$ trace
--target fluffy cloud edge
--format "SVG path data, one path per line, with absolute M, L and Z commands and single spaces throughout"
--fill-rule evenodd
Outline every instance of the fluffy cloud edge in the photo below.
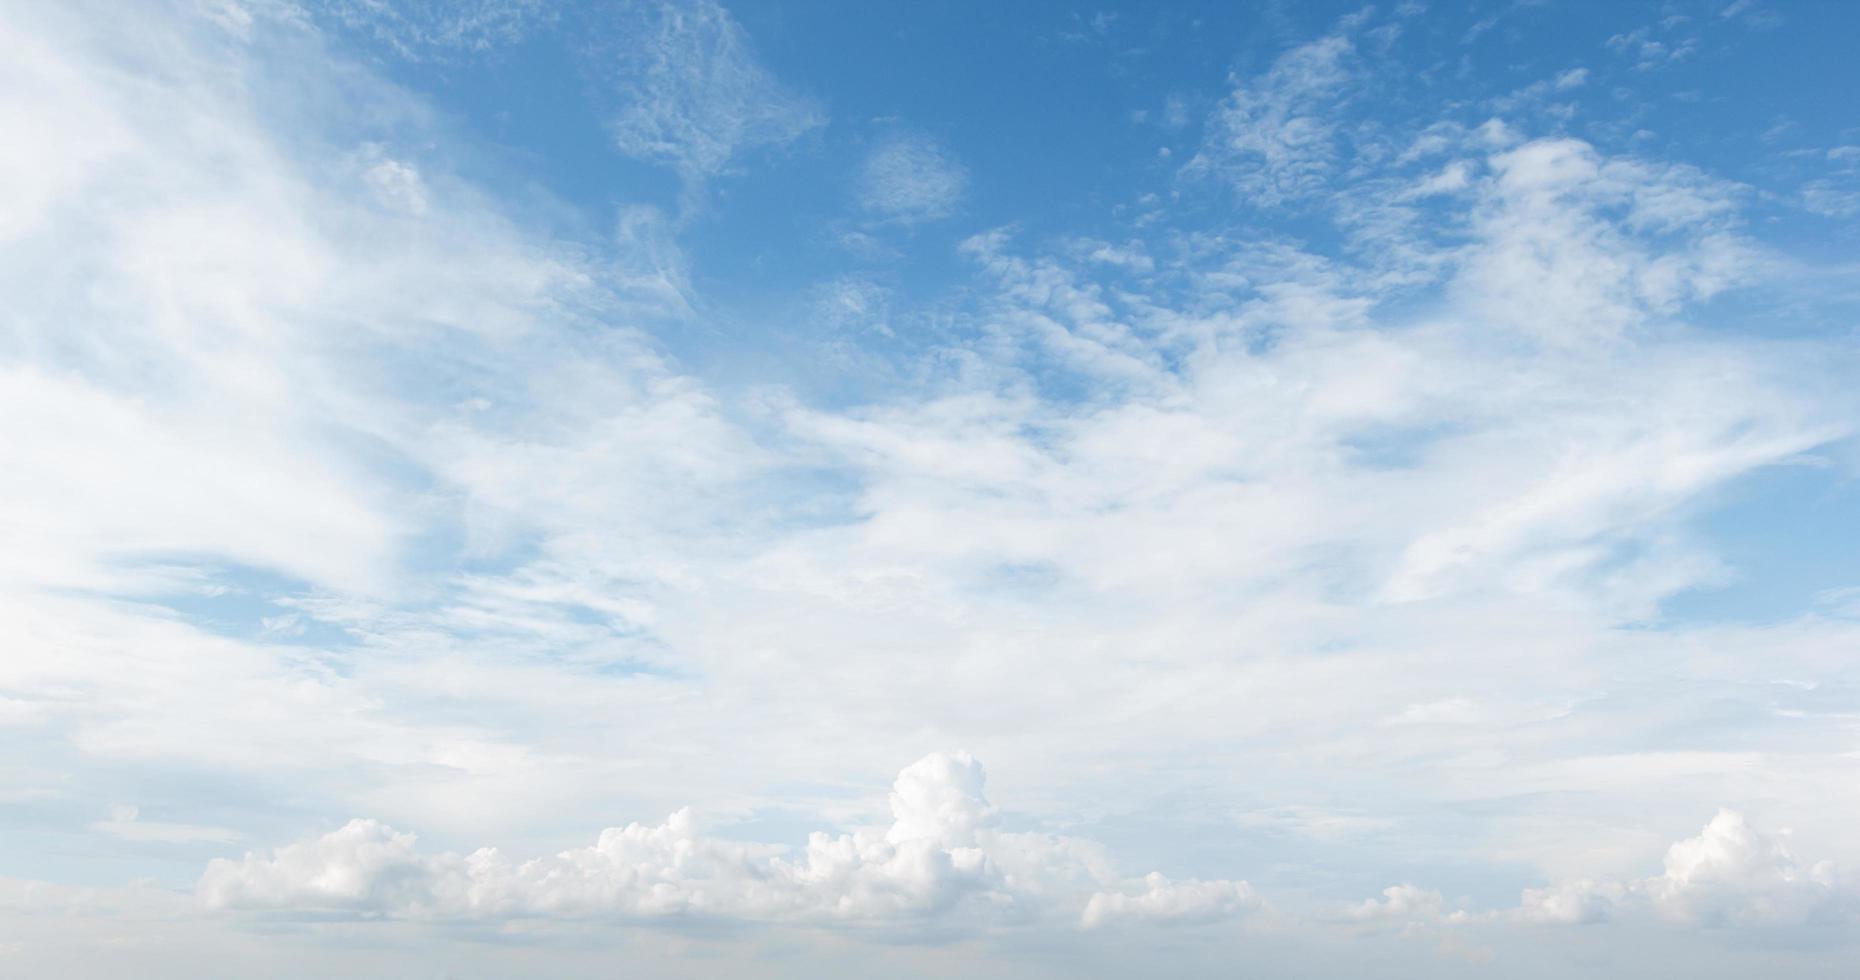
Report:
M 196 887 L 196 899 L 207 909 L 366 918 L 495 922 L 523 917 L 647 921 L 681 918 L 852 927 L 902 927 L 961 924 L 988 928 L 1068 921 L 1091 930 L 1117 924 L 1208 925 L 1258 912 L 1265 905 L 1245 880 L 1174 880 L 1155 871 L 1138 879 L 1119 878 L 1102 858 L 1100 846 L 1084 838 L 997 830 L 997 812 L 984 795 L 985 769 L 968 753 L 934 752 L 900 771 L 890 795 L 891 825 L 836 835 L 815 831 L 797 854 L 780 845 L 744 842 L 706 835 L 692 809 L 681 809 L 659 824 L 632 823 L 603 830 L 592 846 L 516 862 L 493 847 L 466 854 L 420 852 L 417 837 L 372 819 L 356 819 L 322 836 L 209 863 Z
M 1591 925 L 1647 916 L 1670 926 L 1689 928 L 1780 928 L 1860 921 L 1860 886 L 1828 860 L 1805 866 L 1792 854 L 1783 835 L 1762 831 L 1738 811 L 1722 807 L 1697 835 L 1674 842 L 1666 851 L 1661 873 L 1637 879 L 1581 877 L 1523 890 L 1517 907 L 1483 911 L 1450 908 L 1441 893 L 1405 883 L 1386 888 L 1381 899 L 1370 899 L 1349 910 L 1352 919 L 1457 925 L 1499 921 L 1542 926 Z

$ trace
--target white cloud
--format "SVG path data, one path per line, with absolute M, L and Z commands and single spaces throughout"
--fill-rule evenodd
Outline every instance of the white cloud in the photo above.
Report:
M 1203 147 L 1184 169 L 1188 173 L 1210 173 L 1228 181 L 1249 204 L 1270 208 L 1326 189 L 1336 158 L 1334 109 L 1338 94 L 1351 75 L 1347 65 L 1354 49 L 1347 38 L 1335 34 L 1297 47 L 1282 55 L 1268 72 L 1254 79 L 1234 79 L 1234 89 L 1209 118 Z
M 129 122 L 118 113 L 98 81 L 67 60 L 53 39 L 14 29 L 0 34 L 5 56 L 0 61 L 6 88 L 14 97 L 5 100 L 0 122 L 9 132 L 37 134 L 35 139 L 8 139 L 0 149 L 0 185 L 7 190 L 0 197 L 0 241 L 11 241 L 40 228 L 58 204 L 70 200 L 111 161 L 120 160 L 133 146 Z
M 363 178 L 384 204 L 416 216 L 423 215 L 428 211 L 428 194 L 418 169 L 411 165 L 392 159 L 383 159 L 368 167 L 363 173 Z
M 1739 21 L 1751 27 L 1762 29 L 1775 28 L 1783 23 L 1782 17 L 1754 0 L 1734 0 L 1719 11 L 1719 17 L 1726 20 Z
M 1409 193 L 1416 197 L 1424 197 L 1461 191 L 1471 184 L 1471 166 L 1465 161 L 1454 161 L 1444 166 L 1440 171 L 1416 184 Z
M 1353 911 L 1357 918 L 1385 918 L 1465 924 L 1508 919 L 1542 925 L 1594 924 L 1649 912 L 1671 924 L 1690 927 L 1784 927 L 1850 921 L 1860 909 L 1860 894 L 1844 881 L 1829 860 L 1803 868 L 1780 838 L 1755 829 L 1737 812 L 1721 809 L 1697 836 L 1673 843 L 1666 853 L 1661 875 L 1624 881 L 1584 877 L 1524 890 L 1518 908 L 1505 912 L 1443 914 L 1441 895 L 1404 884 L 1386 889 L 1382 900 L 1369 900 Z
M 925 757 L 900 772 L 890 795 L 890 808 L 895 820 L 885 838 L 894 843 L 915 840 L 929 840 L 945 848 L 965 847 L 974 841 L 977 830 L 989 821 L 992 812 L 983 795 L 984 772 L 980 763 L 966 753 L 937 753 Z
M 1801 192 L 1802 206 L 1810 212 L 1827 218 L 1845 219 L 1860 213 L 1860 187 L 1856 187 L 1852 180 L 1841 180 L 1833 178 L 1824 178 L 1811 181 L 1804 185 Z
M 1756 830 L 1737 812 L 1722 809 L 1698 836 L 1677 842 L 1667 852 L 1662 875 L 1637 883 L 1658 914 L 1677 923 L 1700 925 L 1796 924 L 1836 912 L 1843 899 L 1850 908 L 1857 897 L 1840 891 L 1832 863 L 1826 862 L 1803 868 L 1792 856 L 1782 839 Z
M 891 292 L 885 287 L 861 276 L 839 277 L 814 289 L 811 315 L 822 323 L 836 329 L 851 330 L 869 330 L 890 336 L 890 329 L 886 324 Z
M 690 315 L 693 311 L 689 261 L 677 240 L 675 222 L 661 210 L 653 206 L 635 204 L 620 209 L 614 243 L 614 260 L 610 266 L 612 279 L 622 294 L 636 299 L 642 315 L 665 314 Z
M 889 135 L 866 155 L 855 185 L 855 197 L 860 208 L 876 218 L 910 224 L 938 220 L 950 216 L 960 204 L 966 192 L 968 177 L 965 169 L 928 138 L 920 135 Z
M 1368 899 L 1350 910 L 1351 917 L 1360 920 L 1384 919 L 1459 922 L 1469 919 L 1468 913 L 1459 910 L 1446 912 L 1446 899 L 1437 891 L 1427 890 L 1406 883 L 1385 888 L 1380 899 Z
M 1685 18 L 1677 18 L 1677 22 L 1670 20 L 1611 36 L 1606 42 L 1607 47 L 1623 56 L 1633 58 L 1635 70 L 1648 71 L 1687 59 L 1698 49 L 1698 39 L 1694 36 L 1674 29 L 1681 26 Z
M 726 9 L 712 0 L 678 3 L 641 0 L 625 3 L 598 20 L 587 42 L 586 60 L 591 79 L 613 110 L 608 126 L 616 145 L 624 154 L 669 165 L 690 182 L 700 182 L 724 171 L 740 154 L 759 147 L 783 145 L 824 124 L 826 116 L 816 103 L 787 89 L 759 63 L 742 28 Z
M 760 63 L 745 32 L 727 9 L 713 0 L 625 0 L 586 11 L 539 0 L 312 0 L 309 7 L 323 20 L 372 37 L 407 59 L 440 61 L 492 52 L 540 33 L 553 32 L 577 50 L 597 103 L 607 115 L 608 130 L 619 152 L 673 168 L 694 191 L 757 148 L 783 145 L 826 123 L 818 103 L 789 90 Z M 405 200 L 406 163 L 386 159 L 370 170 L 366 178 L 391 199 Z
M 1136 888 L 1122 891 L 1101 891 L 1092 896 L 1083 914 L 1083 924 L 1090 928 L 1120 921 L 1135 921 L 1171 925 L 1213 922 L 1260 909 L 1261 901 L 1245 882 L 1223 881 L 1172 881 L 1156 872 L 1144 877 Z
M 400 55 L 418 60 L 443 58 L 465 52 L 482 52 L 515 42 L 557 16 L 548 0 L 349 0 L 310 0 L 309 6 L 318 13 L 349 28 L 367 33 L 395 50 Z
M 1493 155 L 1489 161 L 1495 174 L 1476 218 L 1483 241 L 1469 251 L 1454 286 L 1496 323 L 1516 325 L 1549 340 L 1584 344 L 1617 336 L 1631 325 L 1672 314 L 1691 301 L 1707 299 L 1749 277 L 1758 263 L 1731 231 L 1736 190 L 1683 167 L 1653 167 L 1634 160 L 1604 160 L 1590 145 L 1574 140 L 1538 140 Z M 1664 241 L 1657 249 L 1648 241 L 1656 234 Z
M 1518 916 L 1524 921 L 1543 924 L 1570 925 L 1606 921 L 1627 898 L 1628 888 L 1617 882 L 1598 882 L 1588 879 L 1577 880 L 1539 889 L 1526 889 L 1522 894 Z
M 144 820 L 140 819 L 139 807 L 131 805 L 118 805 L 111 807 L 110 819 L 91 823 L 91 829 L 120 839 L 137 842 L 168 843 L 225 843 L 237 840 L 240 835 L 235 831 L 226 828 Z
M 1125 920 L 1168 924 L 1209 923 L 1257 909 L 1261 904 L 1244 881 L 1172 881 L 1156 872 L 1114 890 L 1083 891 L 1114 882 L 1087 842 L 1046 835 L 993 831 L 981 765 L 966 754 L 935 753 L 900 771 L 889 800 L 894 821 L 888 828 L 835 836 L 814 832 L 801 855 L 791 856 L 779 846 L 743 843 L 703 834 L 690 810 L 676 811 L 664 824 L 609 828 L 592 847 L 515 863 L 489 848 L 466 855 L 418 853 L 416 838 L 372 820 L 356 820 L 313 840 L 210 864 L 198 884 L 199 899 L 210 908 L 287 910 L 308 915 L 331 912 L 422 918 L 500 918 L 516 916 L 681 917 L 887 925 L 958 915 L 1005 923 L 1061 913 L 1092 927 Z

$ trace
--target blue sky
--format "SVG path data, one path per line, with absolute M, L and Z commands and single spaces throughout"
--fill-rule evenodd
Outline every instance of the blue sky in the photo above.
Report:
M 1860 937 L 1855 645 L 1860 639 L 1856 242 L 1860 141 L 1847 5 L 1761 2 L 1057 5 L 317 0 L 165 0 L 141 5 L 20 2 L 0 15 L 0 368 L 0 973 L 39 976 L 1230 976 L 1238 963 L 1263 976 L 1845 976 Z

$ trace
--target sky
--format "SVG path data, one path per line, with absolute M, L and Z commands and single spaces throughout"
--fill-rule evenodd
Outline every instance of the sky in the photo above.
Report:
M 1848 977 L 1860 953 L 1860 476 L 1860 6 L 1773 0 L 1147 4 L 458 0 L 0 0 L 0 976 L 90 978 L 1308 977 Z

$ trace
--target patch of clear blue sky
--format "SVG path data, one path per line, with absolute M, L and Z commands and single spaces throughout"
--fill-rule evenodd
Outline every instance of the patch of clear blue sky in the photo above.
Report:
M 935 287 L 961 271 L 948 246 L 952 237 L 1011 221 L 1033 233 L 1115 233 L 1120 209 L 1143 192 L 1173 190 L 1172 174 L 1199 139 L 1198 121 L 1234 74 L 1255 75 L 1287 48 L 1329 32 L 1361 4 L 985 4 L 857 4 L 804 0 L 732 6 L 761 60 L 787 87 L 819 102 L 832 123 L 795 147 L 756 150 L 712 187 L 713 204 L 690 225 L 684 241 L 706 286 L 730 300 L 781 292 L 860 264 L 835 243 L 828 226 L 852 220 L 846 186 L 864 153 L 893 126 L 907 126 L 937 140 L 972 172 L 969 199 L 955 217 L 932 228 L 889 235 L 903 279 Z M 1403 26 L 1390 54 L 1408 73 L 1381 77 L 1355 111 L 1409 124 L 1445 106 L 1462 120 L 1500 113 L 1471 106 L 1574 68 L 1588 68 L 1588 84 L 1561 97 L 1581 104 L 1567 131 L 1614 150 L 1635 147 L 1762 188 L 1789 175 L 1791 153 L 1853 141 L 1860 118 L 1838 92 L 1811 103 L 1800 96 L 1827 78 L 1851 75 L 1847 42 L 1860 27 L 1860 6 L 1795 3 L 1763 26 L 1719 15 L 1726 3 L 1432 3 L 1423 17 L 1378 19 Z M 667 170 L 614 153 L 576 52 L 578 22 L 604 16 L 597 4 L 566 7 L 556 24 L 487 54 L 408 63 L 377 50 L 384 67 L 510 155 L 513 167 L 581 210 L 593 230 L 611 226 L 611 210 L 628 203 L 677 204 L 678 182 Z M 1688 54 L 1654 64 L 1609 39 L 1644 30 L 1647 41 Z M 1154 124 L 1170 97 L 1184 101 L 1190 121 L 1174 131 Z M 1230 218 L 1231 202 L 1210 202 L 1194 216 L 1215 226 Z M 1824 242 L 1831 229 L 1810 222 L 1806 238 Z M 1524 118 L 1529 136 L 1552 124 Z M 1177 151 L 1172 160 L 1156 159 L 1163 145 Z
M 1677 595 L 1664 604 L 1663 613 L 1675 622 L 1768 622 L 1788 618 L 1811 608 L 1831 611 L 1841 605 L 1831 593 L 1860 586 L 1860 487 L 1853 479 L 1851 466 L 1803 464 L 1762 469 L 1728 486 L 1698 523 L 1731 573 L 1720 587 L 1699 589 Z M 1851 456 L 1855 448 L 1850 444 L 1839 447 Z
M 859 400 L 884 384 L 882 374 L 822 362 L 813 299 L 824 284 L 851 277 L 888 290 L 890 334 L 862 332 L 848 341 L 876 355 L 943 341 L 965 322 L 976 269 L 955 247 L 963 238 L 1004 224 L 1035 243 L 1073 235 L 1126 240 L 1141 195 L 1173 196 L 1166 224 L 1140 230 L 1150 241 L 1188 230 L 1292 239 L 1321 254 L 1338 249 L 1337 232 L 1307 205 L 1255 209 L 1212 182 L 1182 181 L 1178 171 L 1202 141 L 1201 122 L 1237 79 L 1259 75 L 1285 50 L 1335 30 L 1361 3 L 857 3 L 801 0 L 730 5 L 759 59 L 784 87 L 816 102 L 830 122 L 786 147 L 753 148 L 709 185 L 677 230 L 706 316 L 657 336 L 682 365 L 727 386 L 734 380 L 788 384 L 827 400 Z M 1752 236 L 1808 263 L 1847 264 L 1860 237 L 1853 222 L 1798 207 L 1804 185 L 1835 171 L 1827 151 L 1860 142 L 1860 110 L 1848 91 L 1826 90 L 1826 79 L 1860 79 L 1852 58 L 1860 3 L 1761 4 L 1727 16 L 1728 2 L 1434 2 L 1422 16 L 1401 17 L 1385 3 L 1370 26 L 1401 25 L 1384 52 L 1360 34 L 1357 47 L 1378 69 L 1347 106 L 1350 113 L 1413 132 L 1439 119 L 1470 125 L 1500 115 L 1526 136 L 1569 134 L 1608 151 L 1688 163 L 1748 188 L 1741 201 Z M 556 22 L 492 52 L 409 62 L 375 47 L 371 59 L 455 120 L 466 142 L 489 148 L 471 167 L 516 198 L 536 186 L 567 206 L 559 231 L 602 248 L 622 207 L 645 203 L 678 215 L 684 193 L 675 173 L 616 152 L 581 61 L 581 26 L 605 16 L 603 4 L 564 7 Z M 1763 471 L 1727 489 L 1698 522 L 1736 574 L 1724 587 L 1677 596 L 1662 611 L 1670 622 L 1779 618 L 1811 607 L 1818 592 L 1860 583 L 1860 493 L 1834 469 L 1792 467 Z M 904 130 L 931 138 L 968 171 L 967 194 L 950 217 L 911 226 L 874 222 L 859 213 L 848 187 L 873 145 Z M 1860 301 L 1781 281 L 1730 294 L 1697 312 L 1714 328 L 1779 336 L 1852 334 Z M 1584 84 L 1553 94 L 1576 111 L 1563 118 L 1534 103 L 1495 109 L 1492 101 L 1577 68 L 1588 72 Z M 861 254 L 841 242 L 848 230 L 871 234 L 883 255 Z

